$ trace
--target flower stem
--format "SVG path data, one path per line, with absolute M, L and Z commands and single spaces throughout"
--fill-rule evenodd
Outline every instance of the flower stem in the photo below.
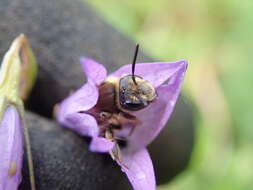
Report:
M 24 134 L 26 147 L 26 151 L 28 162 L 29 173 L 30 181 L 31 190 L 36 190 L 36 184 L 34 170 L 33 158 L 31 148 L 30 138 L 29 131 L 28 127 L 24 119 Z

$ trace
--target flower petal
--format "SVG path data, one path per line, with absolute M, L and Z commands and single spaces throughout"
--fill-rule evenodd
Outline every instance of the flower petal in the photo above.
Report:
M 81 88 L 75 92 L 67 98 L 59 105 L 56 108 L 56 114 L 58 122 L 62 124 L 64 126 L 72 129 L 78 132 L 79 134 L 92 137 L 98 135 L 98 126 L 96 121 L 95 118 L 88 114 L 84 113 L 86 111 L 93 107 L 97 102 L 98 98 L 98 91 L 96 87 L 92 82 L 88 82 Z
M 91 142 L 90 147 L 90 151 L 95 152 L 107 153 L 108 152 L 114 147 L 115 143 L 104 138 L 100 137 L 94 137 Z
M 56 107 L 56 114 L 58 122 L 64 126 L 71 129 L 84 136 L 89 136 L 93 138 L 90 145 L 90 150 L 94 152 L 107 152 L 113 148 L 114 143 L 102 137 L 98 137 L 99 133 L 99 128 L 96 119 L 91 115 L 84 112 L 87 111 L 91 108 L 97 103 L 98 97 L 98 91 L 95 85 L 92 80 L 87 83 L 80 89 L 75 92 L 61 103 L 61 104 Z
M 91 59 L 82 57 L 80 61 L 84 71 L 87 77 L 88 81 L 91 80 L 96 84 L 98 85 L 99 84 L 103 81 L 104 81 L 107 75 L 107 73 L 106 69 L 103 65 L 98 63 L 95 61 Z
M 136 152 L 129 152 L 122 150 L 121 161 L 117 161 L 119 165 L 120 165 L 123 172 L 125 172 L 129 180 L 132 185 L 134 190 L 155 190 L 156 188 L 156 184 L 153 165 L 149 154 L 147 150 L 148 149 L 142 149 Z
M 166 62 L 146 63 L 142 63 L 136 64 L 135 69 L 135 74 L 142 77 L 146 80 L 148 81 L 156 87 L 160 86 L 162 84 L 175 74 L 175 73 L 186 66 L 186 61 L 182 60 L 184 61 L 170 62 Z M 131 74 L 131 69 L 132 65 L 130 64 L 124 66 L 120 68 L 115 72 L 110 75 L 111 76 L 116 77 L 120 77 L 126 74 Z
M 12 106 L 7 108 L 2 121 L 0 124 L 0 180 L 0 189 L 9 190 L 16 190 L 20 183 L 22 178 L 21 174 L 23 155 L 23 136 L 20 117 L 16 109 Z
M 67 116 L 62 119 L 65 119 L 59 122 L 63 125 L 63 126 L 71 129 L 75 131 L 79 134 L 83 136 L 88 136 L 93 137 L 98 135 L 99 131 L 99 129 L 96 121 L 94 117 L 90 115 L 83 113 L 72 113 L 74 114 L 65 115 Z
M 185 73 L 186 69 L 186 65 L 183 66 L 185 67 L 181 67 L 177 72 L 176 71 L 170 79 L 168 84 L 160 86 L 156 89 L 158 96 L 157 100 L 149 105 L 146 109 L 139 111 L 135 113 L 136 117 L 141 121 L 141 125 L 136 127 L 132 135 L 128 137 L 129 148 L 134 149 L 141 149 L 146 146 L 151 142 L 152 142 L 162 129 L 165 125 L 171 114 L 173 110 L 181 88 Z

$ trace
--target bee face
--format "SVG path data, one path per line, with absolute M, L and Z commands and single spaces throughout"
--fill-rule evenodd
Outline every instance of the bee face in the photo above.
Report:
M 138 76 L 135 76 L 136 85 L 133 80 L 132 75 L 128 75 L 123 77 L 119 80 L 119 103 L 122 108 L 129 111 L 137 111 L 142 109 L 148 106 L 150 102 L 154 101 L 156 97 L 156 93 L 154 87 L 147 81 Z

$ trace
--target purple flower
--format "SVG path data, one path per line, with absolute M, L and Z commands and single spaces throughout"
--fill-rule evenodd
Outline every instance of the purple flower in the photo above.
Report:
M 0 123 L 0 190 L 16 190 L 21 181 L 21 175 L 23 152 L 23 134 L 21 124 L 21 120 L 18 112 L 14 106 L 9 106 L 6 110 Z
M 171 114 L 175 105 L 183 80 L 187 65 L 185 61 L 166 63 L 159 62 L 155 63 L 141 63 L 136 65 L 135 75 L 141 77 L 147 81 L 155 88 L 157 98 L 146 107 L 138 111 L 126 112 L 125 120 L 121 122 L 120 128 L 116 125 L 112 133 L 104 132 L 104 121 L 101 122 L 100 117 L 107 117 L 107 113 L 102 112 L 97 108 L 101 98 L 106 95 L 102 94 L 100 90 L 104 81 L 122 77 L 131 73 L 131 65 L 126 65 L 122 67 L 115 72 L 107 76 L 107 71 L 102 65 L 88 58 L 82 58 L 81 63 L 84 71 L 87 77 L 87 83 L 77 91 L 72 94 L 59 105 L 56 110 L 56 115 L 59 122 L 64 126 L 74 130 L 80 134 L 86 136 L 90 136 L 92 139 L 90 146 L 90 150 L 96 152 L 109 152 L 121 167 L 122 171 L 125 172 L 134 189 L 137 190 L 152 190 L 156 188 L 155 178 L 153 166 L 148 152 L 146 148 L 156 137 L 165 125 Z M 126 146 L 119 146 L 122 139 Z M 112 119 L 114 115 L 109 113 L 108 118 Z M 109 105 L 110 103 L 105 101 L 104 103 Z M 116 114 L 116 118 L 120 117 Z M 130 118 L 128 121 L 126 118 Z

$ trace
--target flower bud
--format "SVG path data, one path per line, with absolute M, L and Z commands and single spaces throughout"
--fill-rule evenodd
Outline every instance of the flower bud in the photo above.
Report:
M 36 67 L 35 60 L 29 45 L 28 41 L 24 35 L 21 35 L 15 39 L 10 48 L 5 55 L 0 70 L 0 190 L 17 190 L 22 178 L 21 170 L 22 172 L 23 149 L 24 141 L 23 134 L 25 134 L 26 144 L 29 144 L 29 140 L 28 133 L 24 125 L 24 109 L 23 102 L 27 97 L 33 85 L 36 74 Z M 31 156 L 29 147 L 27 147 L 30 171 L 31 172 L 33 167 L 31 166 Z M 32 178 L 33 174 L 31 174 Z

